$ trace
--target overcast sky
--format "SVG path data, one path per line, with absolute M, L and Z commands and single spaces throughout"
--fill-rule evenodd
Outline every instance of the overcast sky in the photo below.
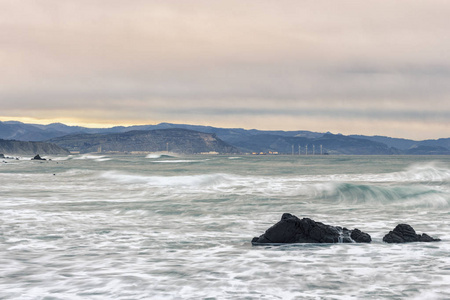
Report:
M 450 0 L 331 1 L 244 0 L 160 0 L 79 0 L 75 1 L 53 0 L 0 0 L 0 121 L 15 120 L 45 124 L 53 122 L 91 126 L 150 124 L 165 122 L 264 129 L 303 130 L 349 134 L 381 135 L 419 139 L 450 137 Z

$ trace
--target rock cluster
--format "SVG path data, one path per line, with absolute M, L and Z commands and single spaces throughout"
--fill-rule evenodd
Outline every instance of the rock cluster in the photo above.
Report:
M 265 233 L 258 237 L 252 239 L 252 245 L 271 244 L 302 243 L 370 243 L 372 240 L 370 235 L 358 229 L 351 230 L 337 226 L 326 225 L 308 218 L 300 219 L 294 215 L 288 213 L 284 213 L 279 222 L 267 229 Z M 420 235 L 416 233 L 414 229 L 409 224 L 398 224 L 395 229 L 384 236 L 383 241 L 387 243 L 429 242 L 441 241 L 439 239 L 433 238 L 424 233 Z
M 11 159 L 19 160 L 19 158 L 17 157 L 12 157 L 6 156 L 2 153 L 0 153 L 0 159 L 8 159 L 13 160 Z M 3 161 L 3 163 L 8 163 L 5 161 Z
M 285 243 L 337 243 L 341 242 L 346 243 L 351 243 L 355 242 L 360 243 L 371 243 L 371 236 L 357 229 L 351 230 L 336 226 L 327 225 L 308 218 L 299 219 L 298 217 L 288 213 L 284 213 L 280 221 L 268 229 L 261 236 L 253 238 L 252 243 L 253 245 L 272 243 L 272 244 Z
M 398 224 L 395 228 L 383 237 L 383 241 L 387 243 L 397 243 L 420 242 L 431 242 L 440 241 L 440 239 L 435 239 L 424 233 L 420 235 L 416 233 L 414 229 L 410 225 L 406 224 Z

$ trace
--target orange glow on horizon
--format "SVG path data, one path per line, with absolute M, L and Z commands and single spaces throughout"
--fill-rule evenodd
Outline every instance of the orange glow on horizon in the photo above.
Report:
M 108 128 L 118 126 L 146 125 L 153 125 L 151 124 L 138 124 L 132 121 L 128 121 L 114 122 L 110 120 L 101 121 L 101 120 L 96 121 L 76 119 L 70 118 L 58 118 L 52 119 L 42 118 L 20 117 L 6 117 L 0 116 L 0 122 L 12 121 L 16 121 L 24 123 L 32 124 L 47 125 L 54 123 L 61 123 L 70 126 L 78 126 L 90 128 Z

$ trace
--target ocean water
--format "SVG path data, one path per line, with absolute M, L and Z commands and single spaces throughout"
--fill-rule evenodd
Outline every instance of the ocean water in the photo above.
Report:
M 31 157 L 6 161 L 0 164 L 0 299 L 450 299 L 450 156 L 218 156 L 106 155 L 92 154 L 63 157 L 53 157 L 51 161 L 30 161 Z M 373 240 L 372 244 L 304 244 L 277 246 L 252 246 L 250 240 L 278 221 L 285 212 L 333 225 L 359 229 L 370 234 Z M 400 223 L 408 223 L 419 233 L 426 233 L 443 241 L 435 243 L 387 244 L 382 242 L 382 237 Z

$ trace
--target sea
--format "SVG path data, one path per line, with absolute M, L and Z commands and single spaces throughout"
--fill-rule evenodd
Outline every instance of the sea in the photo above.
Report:
M 372 156 L 294 155 L 264 156 L 180 155 L 168 153 L 145 154 L 84 154 L 65 156 L 44 156 L 46 161 L 31 160 L 31 156 L 14 159 L 0 159 L 0 299 L 320 299 L 450 299 L 450 156 Z M 335 226 L 359 229 L 372 235 L 372 244 L 301 244 L 252 246 L 251 240 L 279 221 L 285 212 Z M 431 243 L 386 244 L 382 240 L 383 236 L 400 223 L 408 223 L 419 233 L 425 233 L 442 241 Z

